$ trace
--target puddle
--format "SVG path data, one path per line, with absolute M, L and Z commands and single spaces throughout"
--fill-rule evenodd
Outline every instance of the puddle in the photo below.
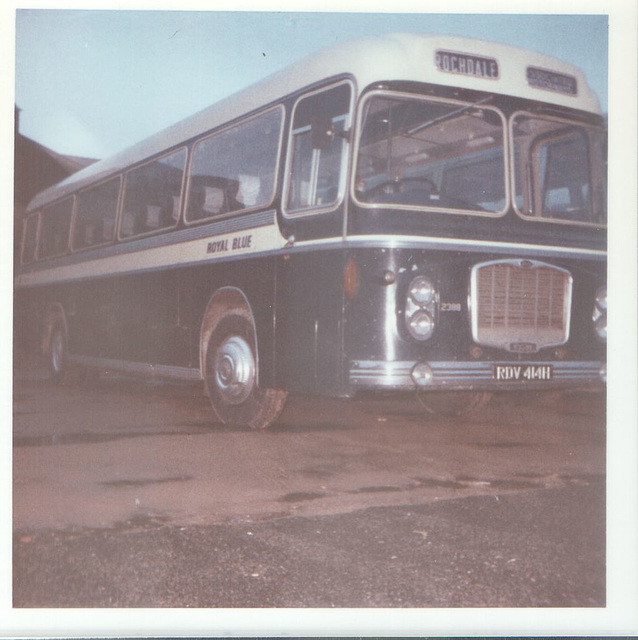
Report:
M 319 499 L 320 498 L 327 497 L 327 494 L 323 493 L 313 492 L 293 492 L 285 495 L 279 499 L 279 502 L 296 502 Z
M 504 448 L 527 447 L 531 445 L 528 443 L 520 442 L 472 442 L 468 444 L 479 447 L 500 448 Z
M 291 424 L 279 423 L 272 426 L 266 431 L 269 433 L 302 433 L 319 432 L 344 431 L 352 428 L 351 426 L 332 423 Z
M 447 480 L 432 478 L 425 478 L 419 477 L 411 478 L 421 487 L 457 489 L 467 489 L 471 487 L 480 487 L 509 490 L 536 488 L 543 487 L 542 483 L 525 480 L 497 479 L 484 479 L 464 476 L 453 480 Z
M 403 490 L 399 487 L 395 486 L 367 486 L 369 487 L 364 487 L 348 492 L 351 493 L 372 493 L 391 492 L 395 492 Z
M 175 477 L 171 477 L 154 479 L 121 480 L 109 481 L 100 483 L 101 485 L 111 487 L 119 488 L 140 487 L 157 484 L 161 484 L 177 482 L 185 482 L 193 479 L 193 476 L 179 476 Z
M 495 479 L 489 480 L 470 477 L 460 477 L 456 480 L 462 485 L 467 486 L 484 486 L 498 489 L 513 490 L 517 489 L 538 488 L 544 486 L 543 483 L 535 482 L 528 480 Z
M 115 441 L 123 439 L 146 437 L 185 435 L 198 435 L 209 432 L 209 429 L 198 431 L 136 432 L 110 433 L 99 434 L 91 433 L 76 433 L 60 435 L 42 436 L 22 436 L 14 437 L 13 442 L 13 447 L 52 446 L 74 444 L 96 444 Z
M 171 520 L 169 518 L 164 516 L 138 515 L 123 521 L 116 522 L 109 530 L 110 531 L 120 532 L 132 529 L 143 529 L 156 528 L 165 524 Z
M 576 474 L 564 475 L 558 476 L 563 480 L 570 482 L 580 482 L 588 484 L 594 484 L 605 483 L 606 479 L 605 474 L 588 474 Z
M 317 468 L 306 468 L 298 471 L 299 474 L 304 476 L 318 478 L 328 478 L 334 476 L 336 472 L 327 469 Z
M 499 489 L 512 490 L 519 489 L 536 488 L 540 488 L 544 486 L 543 483 L 534 482 L 530 481 L 518 480 L 493 480 L 489 482 L 489 486 Z
M 516 477 L 525 478 L 534 478 L 539 479 L 547 477 L 547 473 L 537 472 L 517 472 L 519 473 L 515 473 Z
M 446 480 L 434 478 L 429 478 L 415 477 L 411 479 L 418 483 L 419 487 L 446 488 L 450 488 L 454 489 L 458 488 L 462 488 L 465 486 L 459 482 L 451 480 Z

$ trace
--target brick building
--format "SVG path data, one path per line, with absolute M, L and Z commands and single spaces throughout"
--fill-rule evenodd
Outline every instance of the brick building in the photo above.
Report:
M 19 128 L 20 110 L 16 105 L 15 109 L 14 186 L 14 262 L 19 256 L 19 248 L 21 239 L 22 221 L 27 205 L 34 196 L 44 189 L 64 179 L 70 175 L 93 163 L 94 159 L 64 155 L 58 153 L 21 134 Z

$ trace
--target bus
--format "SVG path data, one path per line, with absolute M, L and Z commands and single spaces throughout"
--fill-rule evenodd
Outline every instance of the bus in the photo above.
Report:
M 15 285 L 16 307 L 21 323 L 31 323 L 55 381 L 73 372 L 106 371 L 177 381 L 202 381 L 216 422 L 259 429 L 275 423 L 289 393 L 350 398 L 367 393 L 417 394 L 429 410 L 455 413 L 477 408 L 494 392 L 604 388 L 606 377 L 606 132 L 599 102 L 580 69 L 551 57 L 505 45 L 463 38 L 413 34 L 391 34 L 343 43 L 320 52 L 103 161 L 99 161 L 36 196 L 27 208 Z

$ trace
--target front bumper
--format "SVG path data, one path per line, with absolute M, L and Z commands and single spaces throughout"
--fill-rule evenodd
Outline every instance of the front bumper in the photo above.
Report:
M 498 362 L 423 362 L 407 361 L 391 362 L 358 360 L 350 362 L 349 375 L 350 386 L 355 390 L 370 390 L 379 389 L 404 391 L 418 389 L 449 390 L 451 391 L 462 390 L 546 389 L 600 385 L 606 382 L 606 368 L 603 362 Z M 547 379 L 528 379 L 522 374 L 527 367 L 551 367 L 551 377 Z M 504 377 L 496 371 L 496 367 L 520 368 L 512 374 L 512 379 L 498 379 Z

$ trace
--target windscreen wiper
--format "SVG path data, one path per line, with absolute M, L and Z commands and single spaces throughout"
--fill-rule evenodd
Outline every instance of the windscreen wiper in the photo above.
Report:
M 407 132 L 408 136 L 412 136 L 417 133 L 435 124 L 461 114 L 469 110 L 492 100 L 493 96 L 490 95 L 475 102 L 475 103 L 461 107 L 453 111 L 420 124 L 414 127 Z

